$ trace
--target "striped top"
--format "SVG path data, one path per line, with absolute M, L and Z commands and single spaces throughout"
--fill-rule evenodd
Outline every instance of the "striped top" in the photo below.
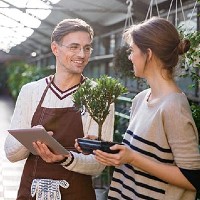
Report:
M 33 115 L 45 89 L 51 78 L 47 77 L 27 84 L 23 86 L 18 97 L 10 125 L 10 129 L 27 128 L 31 128 L 31 123 Z M 60 90 L 53 82 L 48 90 L 44 100 L 42 104 L 43 107 L 52 108 L 59 108 L 70 107 L 74 106 L 72 94 L 78 89 L 79 85 L 74 86 L 65 91 Z M 69 157 L 68 162 L 71 162 L 67 166 L 63 165 L 67 170 L 69 170 L 89 175 L 96 175 L 101 173 L 105 166 L 96 161 L 93 155 L 85 155 L 73 152 L 73 162 Z M 9 133 L 6 139 L 4 147 L 7 158 L 12 162 L 16 162 L 23 159 L 27 158 L 30 152 Z M 110 108 L 110 112 L 105 121 L 102 132 L 102 139 L 106 141 L 113 141 L 114 117 L 114 104 L 112 104 Z M 98 127 L 97 123 L 93 120 L 87 111 L 81 114 L 82 119 L 84 135 L 98 135 Z
M 147 101 L 151 91 L 147 89 L 136 96 L 133 101 L 132 105 L 129 125 L 124 137 L 123 143 L 135 151 L 152 160 L 169 165 L 176 165 L 180 168 L 189 169 L 200 169 L 200 156 L 198 146 L 198 134 L 190 109 L 186 96 L 182 93 L 174 93 L 151 103 Z M 195 200 L 195 192 L 189 191 L 169 184 L 148 173 L 128 164 L 126 164 L 115 168 L 109 194 L 108 199 L 113 200 L 141 200 L 145 199 L 152 200 Z

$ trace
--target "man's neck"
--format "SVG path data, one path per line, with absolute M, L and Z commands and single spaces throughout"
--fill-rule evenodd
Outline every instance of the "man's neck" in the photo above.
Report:
M 68 75 L 64 74 L 60 74 L 56 73 L 54 78 L 54 82 L 57 87 L 61 90 L 63 91 L 67 90 L 76 85 L 80 83 L 81 79 L 81 76 L 83 75 L 79 74 L 70 74 Z

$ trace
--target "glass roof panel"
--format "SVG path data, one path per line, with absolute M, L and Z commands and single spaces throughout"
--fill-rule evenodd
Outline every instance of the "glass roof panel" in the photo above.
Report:
M 24 25 L 25 26 L 35 28 L 39 27 L 39 26 L 41 23 L 41 21 L 31 16 L 26 13 L 23 13 L 22 11 L 15 8 L 11 9 L 7 8 L 0 8 L 0 13 L 2 13 L 5 17 L 6 15 L 9 19 L 13 19 L 13 20 L 18 22 Z
M 0 7 L 9 7 L 9 5 L 4 2 L 0 1 Z
M 51 6 L 49 6 L 49 2 L 45 3 L 43 1 L 39 0 L 30 0 L 32 1 L 27 1 L 26 7 L 29 8 L 27 7 L 34 8 L 45 8 L 43 9 L 51 8 Z
M 49 0 L 49 2 L 51 2 L 52 4 L 56 4 L 61 0 Z
M 0 13 L 0 27 L 14 27 L 19 26 L 19 23 L 12 19 L 11 19 Z
M 8 2 L 10 4 L 15 6 L 19 8 L 21 7 L 25 7 L 28 1 L 29 0 L 19 0 L 21 1 L 17 0 L 19 1 L 8 0 L 4 0 L 4 2 Z
M 34 16 L 35 16 L 41 20 L 42 20 L 48 17 L 51 12 L 51 10 L 45 10 L 31 9 L 26 9 L 27 14 Z
M 0 50 L 2 50 L 6 52 L 9 52 L 11 48 L 23 42 L 24 41 L 33 34 L 34 30 L 35 29 L 39 27 L 41 23 L 41 20 L 43 20 L 51 14 L 52 5 L 57 3 L 61 0 L 20 0 L 16 1 L 12 0 L 4 0 L 2 1 L 0 0 L 0 33 L 1 31 L 0 40 Z

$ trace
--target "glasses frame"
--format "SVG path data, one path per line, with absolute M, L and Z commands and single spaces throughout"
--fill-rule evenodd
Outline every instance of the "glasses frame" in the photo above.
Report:
M 92 53 L 93 49 L 90 45 L 87 45 L 83 47 L 79 44 L 73 43 L 72 43 L 68 45 L 60 44 L 60 46 L 64 46 L 66 48 L 70 50 L 68 51 L 75 53 L 76 54 L 80 53 L 81 50 L 83 50 L 84 54 L 90 55 Z M 87 47 L 90 47 L 90 50 L 87 51 L 85 48 Z M 77 49 L 73 49 L 73 45 L 75 47 L 76 45 Z

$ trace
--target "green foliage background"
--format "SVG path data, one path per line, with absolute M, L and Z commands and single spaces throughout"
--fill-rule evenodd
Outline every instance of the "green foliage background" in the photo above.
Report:
M 38 80 L 41 78 L 42 78 L 53 73 L 55 73 L 53 69 L 45 67 L 37 67 L 33 65 L 30 65 L 22 61 L 19 61 L 15 62 L 10 62 L 6 68 L 7 82 L 6 84 L 9 91 L 13 98 L 16 99 L 22 86 L 27 83 L 30 82 Z

